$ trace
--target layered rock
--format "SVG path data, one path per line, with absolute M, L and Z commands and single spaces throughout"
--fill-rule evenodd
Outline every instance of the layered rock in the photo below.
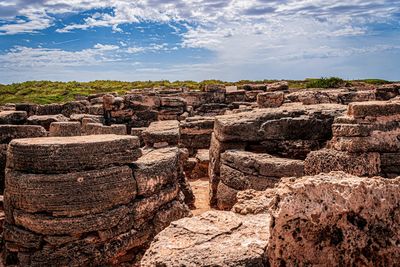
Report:
M 142 132 L 142 135 L 145 145 L 149 147 L 154 147 L 156 148 L 168 146 L 177 146 L 179 142 L 180 136 L 179 122 L 175 120 L 169 120 L 165 121 L 160 121 L 151 123 L 147 129 Z
M 400 122 L 399 118 L 400 114 L 400 103 L 397 99 L 389 102 L 379 101 L 352 103 L 349 105 L 347 115 L 343 117 L 338 117 L 332 126 L 333 132 L 333 137 L 328 145 L 328 149 L 313 152 L 308 155 L 306 162 L 306 174 L 315 174 L 337 170 L 360 176 L 368 176 L 381 175 L 387 177 L 395 177 L 400 174 L 400 170 L 397 166 L 397 156 L 400 150 Z
M 304 175 L 304 162 L 300 160 L 295 160 L 291 159 L 274 157 L 267 154 L 260 154 L 244 151 L 228 150 L 221 155 L 220 176 L 220 182 L 216 193 L 217 205 L 218 209 L 225 210 L 230 210 L 237 201 L 236 194 L 240 191 L 248 189 L 254 189 L 260 191 L 273 187 L 279 182 L 281 177 L 299 177 Z
M 126 135 L 127 133 L 127 129 L 126 125 L 122 124 L 118 124 L 107 126 L 100 123 L 85 123 L 83 127 L 83 131 L 85 135 L 100 135 L 109 134 L 122 135 Z
M 47 132 L 44 128 L 40 126 L 22 125 L 0 125 L 0 193 L 2 193 L 4 189 L 5 173 L 5 169 L 6 165 L 8 144 L 14 139 L 23 138 L 27 138 L 42 137 L 47 136 Z
M 75 137 L 56 137 L 15 140 L 11 142 L 8 154 L 5 199 L 6 221 L 4 229 L 4 237 L 6 248 L 4 256 L 6 265 L 16 264 L 20 266 L 81 266 L 88 265 L 97 266 L 120 265 L 126 262 L 135 263 L 137 258 L 156 233 L 168 226 L 171 221 L 190 215 L 190 211 L 183 201 L 177 174 L 179 170 L 179 149 L 171 149 L 152 151 L 141 157 L 138 138 L 132 136 L 96 135 Z
M 186 148 L 189 150 L 190 155 L 194 155 L 198 149 L 209 149 L 211 140 L 211 135 L 213 131 L 214 125 L 214 118 L 210 117 L 192 117 L 187 119 L 184 121 L 180 122 L 180 133 L 179 146 Z
M 284 93 L 282 92 L 268 92 L 264 93 L 261 93 L 257 95 L 257 103 L 259 107 L 264 108 L 272 108 L 279 107 L 283 104 L 284 100 Z
M 348 104 L 352 102 L 373 101 L 376 99 L 376 92 L 373 90 L 360 90 L 348 88 L 341 89 L 318 89 L 302 90 L 290 93 L 286 97 L 289 101 L 294 102 L 301 102 L 306 105 L 320 104 L 325 103 L 329 103 Z
M 220 180 L 221 164 L 220 157 L 223 152 L 230 149 L 243 150 L 251 152 L 269 154 L 280 158 L 299 159 L 303 160 L 310 151 L 321 149 L 332 136 L 332 131 L 331 129 L 334 118 L 343 114 L 346 109 L 346 106 L 334 104 L 314 105 L 307 106 L 296 104 L 288 104 L 278 108 L 262 109 L 217 117 L 214 126 L 214 133 L 211 141 L 210 152 L 210 167 L 209 171 L 210 183 L 210 202 L 212 206 L 217 206 L 217 191 L 225 192 L 226 194 L 233 195 L 235 191 L 230 191 L 222 184 L 218 190 Z
M 56 114 L 58 115 L 35 115 L 28 117 L 27 122 L 27 124 L 32 125 L 39 125 L 43 127 L 47 130 L 51 129 L 50 128 L 51 123 L 56 122 L 67 122 L 69 119 L 61 114 Z

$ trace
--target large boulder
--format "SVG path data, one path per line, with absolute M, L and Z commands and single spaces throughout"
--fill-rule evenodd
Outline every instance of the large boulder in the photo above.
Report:
M 400 179 L 372 178 L 362 178 L 346 174 L 342 172 L 334 172 L 315 176 L 309 176 L 298 179 L 288 178 L 281 182 L 277 188 L 263 192 L 253 192 L 254 197 L 250 196 L 251 192 L 238 193 L 239 203 L 233 208 L 236 212 L 244 214 L 248 213 L 267 212 L 271 214 L 273 222 L 270 226 L 271 235 L 266 253 L 271 266 L 294 266 L 298 265 L 321 266 L 396 266 L 400 261 L 400 210 L 399 206 L 400 192 Z

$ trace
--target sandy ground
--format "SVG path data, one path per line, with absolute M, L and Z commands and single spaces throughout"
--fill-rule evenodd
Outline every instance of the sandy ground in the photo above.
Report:
M 196 198 L 195 204 L 196 208 L 196 209 L 192 210 L 193 214 L 194 215 L 198 215 L 202 213 L 211 209 L 209 205 L 209 181 L 208 177 L 203 178 L 194 180 L 189 180 L 190 185 Z

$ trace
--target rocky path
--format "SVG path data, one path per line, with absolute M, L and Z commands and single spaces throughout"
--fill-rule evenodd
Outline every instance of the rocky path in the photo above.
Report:
M 208 177 L 204 177 L 206 178 L 194 179 L 189 181 L 191 187 L 196 198 L 195 205 L 196 209 L 192 210 L 193 215 L 198 215 L 203 213 L 211 209 L 209 205 L 209 181 Z

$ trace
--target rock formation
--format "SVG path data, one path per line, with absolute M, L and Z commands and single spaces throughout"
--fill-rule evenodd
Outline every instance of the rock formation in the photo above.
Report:
M 5 199 L 6 222 L 4 228 L 5 252 L 5 263 L 23 266 L 52 266 L 117 265 L 127 261 L 135 261 L 135 257 L 140 254 L 154 235 L 175 220 L 189 215 L 190 212 L 183 201 L 178 181 L 178 149 L 173 150 L 150 152 L 141 157 L 138 137 L 109 135 L 97 135 L 95 136 L 35 138 L 14 140 L 10 143 L 8 151 Z
M 321 172 L 327 172 L 336 170 L 343 171 L 360 176 L 370 176 L 381 175 L 387 177 L 396 177 L 400 175 L 400 170 L 397 165 L 400 148 L 400 121 L 399 117 L 400 113 L 400 101 L 393 100 L 388 102 L 378 101 L 351 103 L 348 107 L 347 115 L 342 117 L 337 118 L 332 126 L 333 132 L 333 137 L 328 145 L 328 149 L 313 152 L 308 155 L 305 166 L 307 174 L 317 174 Z

